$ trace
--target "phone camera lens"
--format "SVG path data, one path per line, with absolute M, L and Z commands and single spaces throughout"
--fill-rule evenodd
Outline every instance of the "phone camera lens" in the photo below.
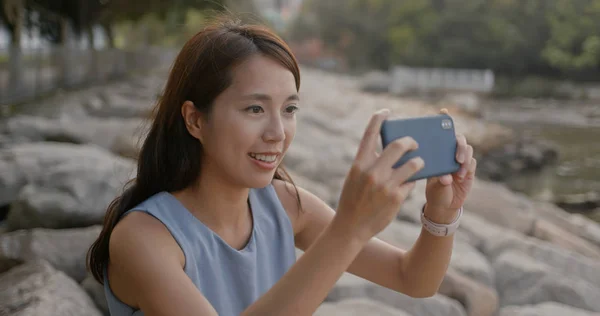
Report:
M 452 126 L 452 122 L 449 120 L 443 120 L 441 124 L 443 129 L 450 129 Z

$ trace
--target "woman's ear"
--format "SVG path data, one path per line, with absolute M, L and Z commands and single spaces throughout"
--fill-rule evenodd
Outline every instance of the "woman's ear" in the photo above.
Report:
M 201 131 L 202 123 L 202 119 L 200 111 L 197 110 L 193 102 L 189 101 L 185 101 L 182 106 L 181 109 L 182 118 L 184 119 L 184 123 L 189 133 L 195 138 L 202 142 L 202 135 Z

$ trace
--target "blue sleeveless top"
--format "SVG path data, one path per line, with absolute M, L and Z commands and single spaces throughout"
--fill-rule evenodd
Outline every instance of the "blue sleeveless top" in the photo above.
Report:
M 266 187 L 258 189 L 250 189 L 249 200 L 253 218 L 253 230 L 247 245 L 241 250 L 234 249 L 186 209 L 174 196 L 167 192 L 161 192 L 149 198 L 124 214 L 134 211 L 146 212 L 159 220 L 164 224 L 181 248 L 185 257 L 184 271 L 221 316 L 237 316 L 273 286 L 296 261 L 293 227 L 271 183 Z M 143 312 L 135 309 L 119 300 L 111 291 L 106 272 L 104 278 L 104 290 L 111 316 L 141 316 Z

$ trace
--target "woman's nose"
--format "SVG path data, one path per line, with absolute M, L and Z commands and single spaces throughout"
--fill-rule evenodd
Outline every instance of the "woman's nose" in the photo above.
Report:
M 280 115 L 273 115 L 272 119 L 269 122 L 267 126 L 263 135 L 265 141 L 270 142 L 279 142 L 285 140 L 285 128 L 284 123 Z

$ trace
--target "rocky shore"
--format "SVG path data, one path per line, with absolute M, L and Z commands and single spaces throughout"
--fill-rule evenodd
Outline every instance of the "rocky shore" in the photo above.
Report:
M 164 81 L 164 70 L 151 75 L 71 93 L 46 100 L 35 111 L 14 116 L 0 124 L 0 210 L 5 210 L 0 233 L 0 315 L 107 315 L 106 304 L 101 286 L 94 281 L 85 269 L 85 253 L 99 232 L 105 208 L 135 171 L 135 154 L 146 127 L 145 118 Z M 525 316 L 600 315 L 600 225 L 582 216 L 568 213 L 553 204 L 535 202 L 498 184 L 479 179 L 473 189 L 456 240 L 450 268 L 437 295 L 424 299 L 415 299 L 391 291 L 349 274 L 344 274 L 315 315 L 375 315 Z M 398 116 L 414 116 L 437 113 L 439 109 L 423 102 L 361 92 L 356 79 L 333 75 L 310 69 L 303 69 L 301 94 L 302 108 L 298 115 L 298 133 L 284 161 L 296 183 L 313 192 L 334 207 L 360 138 L 371 113 L 380 108 L 389 108 Z M 419 210 L 424 200 L 424 183 L 420 182 L 394 222 L 377 237 L 402 247 L 410 247 L 420 233 Z M 472 115 L 452 110 L 458 132 L 464 133 L 478 152 L 487 152 L 509 143 L 513 133 L 501 126 L 486 124 Z

